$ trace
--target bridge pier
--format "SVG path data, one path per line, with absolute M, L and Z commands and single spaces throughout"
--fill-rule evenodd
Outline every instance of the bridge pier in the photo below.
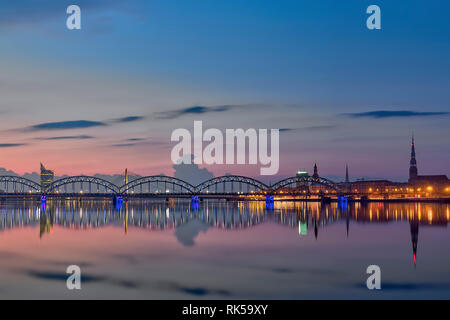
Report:
M 338 208 L 341 209 L 347 209 L 348 205 L 348 197 L 343 195 L 339 196 L 338 197 Z
M 266 200 L 265 198 L 266 204 L 266 209 L 269 210 L 273 210 L 274 208 L 274 197 L 272 196 L 266 196 Z
M 46 195 L 41 195 L 41 211 L 45 211 L 46 207 Z
M 120 211 L 122 209 L 123 203 L 123 198 L 122 196 L 114 195 L 113 200 L 113 204 L 116 209 L 116 210 Z
M 321 197 L 321 203 L 323 204 L 327 204 L 331 203 L 331 198 L 326 196 L 322 196 L 324 197 Z
M 361 202 L 361 204 L 366 205 L 368 202 L 368 196 L 361 196 L 360 200 Z
M 191 206 L 192 210 L 197 211 L 199 210 L 199 197 L 197 196 L 192 196 L 191 201 Z

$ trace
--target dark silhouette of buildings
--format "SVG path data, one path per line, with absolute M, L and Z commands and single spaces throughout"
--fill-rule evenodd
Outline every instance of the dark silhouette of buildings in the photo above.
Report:
M 414 136 L 412 136 L 411 153 L 410 161 L 409 176 L 409 182 L 413 181 L 413 180 L 417 179 L 418 174 L 416 158 L 415 157 L 415 151 Z
M 437 185 L 448 184 L 450 179 L 445 175 L 418 175 L 417 163 L 416 158 L 415 147 L 414 136 L 412 137 L 411 154 L 409 173 L 409 183 L 416 183 L 414 184 L 420 183 L 432 185 Z
M 391 195 L 399 197 L 408 197 L 413 196 L 417 198 L 419 194 L 421 197 L 446 196 L 450 194 L 450 181 L 446 175 L 418 175 L 414 135 L 411 141 L 411 149 L 409 173 L 409 179 L 407 183 L 394 182 L 387 180 L 365 180 L 363 179 L 352 182 L 349 181 L 348 172 L 348 166 L 346 166 L 346 173 L 345 182 L 341 185 L 353 193 L 366 193 L 370 195 L 370 197 L 388 197 Z
M 314 172 L 312 176 L 313 181 L 319 181 L 320 178 L 318 172 L 317 164 L 315 162 L 314 167 Z

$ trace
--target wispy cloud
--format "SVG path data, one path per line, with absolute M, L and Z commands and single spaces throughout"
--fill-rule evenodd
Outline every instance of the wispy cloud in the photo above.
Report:
M 210 113 L 224 112 L 229 111 L 233 109 L 241 109 L 251 107 L 265 107 L 262 105 L 229 105 L 207 106 L 203 106 L 199 105 L 197 106 L 193 106 L 175 110 L 160 112 L 154 114 L 157 119 L 174 119 L 186 115 L 194 115 Z
M 140 138 L 130 138 L 132 139 L 127 139 L 122 143 L 118 143 L 110 145 L 112 147 L 124 147 L 143 146 L 166 146 L 169 144 L 168 143 L 164 141 L 152 140 L 148 140 Z
M 15 147 L 27 145 L 23 143 L 0 143 L 0 148 L 4 148 Z
M 136 143 L 124 143 L 120 144 L 114 144 L 110 146 L 112 147 L 130 147 L 135 146 L 138 144 Z
M 334 137 L 332 137 L 330 141 L 335 142 L 349 142 L 362 141 L 366 142 L 373 141 L 387 141 L 387 140 L 391 141 L 396 140 L 401 140 L 405 138 L 403 137 L 395 136 L 391 135 L 381 136 L 369 136 L 356 135 L 352 136 Z
M 26 129 L 30 131 L 51 130 L 63 130 L 70 129 L 85 128 L 101 126 L 105 126 L 106 124 L 102 122 L 96 121 L 81 120 L 77 120 L 75 121 L 71 121 L 51 122 L 43 123 L 31 126 L 27 128 Z
M 73 136 L 62 136 L 46 137 L 42 137 L 34 138 L 37 140 L 78 140 L 91 139 L 95 138 L 93 136 L 85 135 L 75 135 Z
M 113 120 L 98 121 L 84 120 L 62 121 L 42 123 L 27 127 L 24 130 L 27 131 L 55 130 L 78 129 L 88 128 L 92 127 L 105 126 L 112 124 L 111 122 L 118 123 L 124 123 L 138 121 L 146 118 L 142 116 L 126 116 L 128 117 L 117 118 Z M 85 136 L 63 136 L 59 137 L 52 137 L 47 140 L 70 139 L 88 139 L 93 137 Z M 46 140 L 45 138 L 42 140 Z
M 142 120 L 146 118 L 142 116 L 126 116 L 128 117 L 117 118 L 119 119 L 114 119 L 115 122 L 132 122 Z
M 421 112 L 405 110 L 389 111 L 391 110 L 378 110 L 374 111 L 358 113 L 346 113 L 342 115 L 354 118 L 368 117 L 369 118 L 375 118 L 380 119 L 380 118 L 403 117 L 422 117 L 429 116 L 444 115 L 448 115 L 450 112 Z
M 202 114 L 214 112 L 223 112 L 231 109 L 232 107 L 233 106 L 224 105 L 222 106 L 194 106 L 181 109 L 177 110 L 167 111 L 163 112 L 159 112 L 155 114 L 156 118 L 161 119 L 174 119 L 180 117 L 184 115 L 193 114 Z

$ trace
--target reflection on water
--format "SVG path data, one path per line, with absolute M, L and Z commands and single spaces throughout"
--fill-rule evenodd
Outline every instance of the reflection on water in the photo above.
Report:
M 373 203 L 365 205 L 358 203 L 351 203 L 343 207 L 337 203 L 323 204 L 316 202 L 276 202 L 273 210 L 267 210 L 264 203 L 260 201 L 248 202 L 234 202 L 208 201 L 197 203 L 192 203 L 185 201 L 137 201 L 127 202 L 119 208 L 113 205 L 109 199 L 102 201 L 95 200 L 81 201 L 54 201 L 43 204 L 31 201 L 17 202 L 4 202 L 0 204 L 0 229 L 13 228 L 19 226 L 40 224 L 40 236 L 51 231 L 54 224 L 70 228 L 96 228 L 110 224 L 115 225 L 123 225 L 126 233 L 128 225 L 149 229 L 167 229 L 176 228 L 185 224 L 192 220 L 199 220 L 211 227 L 229 229 L 237 229 L 250 227 L 268 220 L 293 227 L 298 227 L 305 233 L 312 228 L 324 227 L 342 220 L 346 222 L 349 229 L 351 223 L 385 223 L 404 220 L 421 225 L 435 225 L 446 226 L 450 217 L 450 205 L 435 203 Z
M 267 209 L 264 202 L 186 201 L 164 201 L 134 200 L 118 205 L 108 199 L 104 200 L 63 201 L 58 200 L 41 203 L 30 201 L 4 201 L 0 203 L 0 230 L 8 230 L 10 244 L 3 243 L 10 252 L 27 250 L 29 246 L 17 232 L 25 228 L 28 236 L 31 232 L 39 239 L 52 242 L 57 240 L 61 246 L 83 236 L 85 231 L 91 231 L 88 236 L 93 239 L 108 237 L 109 241 L 118 243 L 129 257 L 130 261 L 155 264 L 155 260 L 141 258 L 151 252 L 162 254 L 159 250 L 186 250 L 176 255 L 165 255 L 158 263 L 164 262 L 174 275 L 180 276 L 195 266 L 203 270 L 206 264 L 214 264 L 213 268 L 222 270 L 226 282 L 229 272 L 253 263 L 257 271 L 264 265 L 273 265 L 274 275 L 266 276 L 267 283 L 275 281 L 276 289 L 269 290 L 262 285 L 261 280 L 247 279 L 247 286 L 235 285 L 226 289 L 206 290 L 202 297 L 220 297 L 222 292 L 242 291 L 237 297 L 253 298 L 266 297 L 276 298 L 321 297 L 321 288 L 305 290 L 305 285 L 277 282 L 280 274 L 301 271 L 310 270 L 311 276 L 303 275 L 309 284 L 314 277 L 323 272 L 324 266 L 331 267 L 337 264 L 337 269 L 348 271 L 356 266 L 341 262 L 341 257 L 346 256 L 356 264 L 358 259 L 380 256 L 378 263 L 387 265 L 400 258 L 396 246 L 406 240 L 404 231 L 408 229 L 410 265 L 416 265 L 419 236 L 419 230 L 437 227 L 446 227 L 449 220 L 450 205 L 434 203 L 376 203 L 322 204 L 314 202 L 275 202 L 274 209 Z M 70 262 L 65 256 L 76 254 L 78 262 L 82 251 L 92 249 L 91 245 L 81 241 L 72 245 L 71 253 L 56 253 L 57 249 L 52 247 L 46 251 L 48 258 L 61 257 Z M 442 244 L 442 239 L 449 240 L 448 233 L 442 235 L 440 230 L 438 240 L 426 235 L 424 248 L 448 249 L 448 244 Z M 360 297 L 362 293 L 351 293 L 353 289 L 363 290 L 365 271 L 361 271 L 352 287 L 341 289 L 351 297 Z M 162 289 L 146 289 L 147 297 L 172 297 L 164 290 L 177 285 L 165 283 Z M 425 267 L 432 271 L 442 271 L 441 266 L 450 265 L 448 259 L 441 260 L 440 265 L 432 259 L 423 258 Z M 178 290 L 181 298 L 195 295 L 197 287 L 193 286 Z M 120 235 L 129 235 L 139 232 L 140 241 L 128 240 L 118 240 Z M 207 270 L 204 277 L 196 273 L 196 281 L 205 285 L 217 283 L 206 280 Z M 166 241 L 167 235 L 175 240 L 180 248 L 170 242 L 155 248 L 154 243 Z M 223 254 L 228 255 L 225 265 L 215 265 Z M 201 267 L 189 259 L 193 256 L 205 263 Z M 330 281 L 325 285 L 337 290 L 333 284 L 336 280 L 331 276 Z M 144 253 L 134 247 L 147 242 Z M 186 269 L 174 263 L 172 259 L 181 259 Z M 104 264 L 93 253 L 92 263 Z M 240 251 L 248 252 L 255 257 L 249 260 Z M 115 262 L 108 262 L 118 264 L 117 270 L 130 268 Z M 107 243 L 97 244 L 96 250 L 102 250 Z M 385 288 L 395 288 L 396 284 L 392 282 Z M 191 251 L 197 246 L 203 247 L 201 251 Z M 334 297 L 329 289 L 325 297 Z M 117 256 L 126 255 L 122 252 L 112 252 Z M 162 276 L 161 272 L 154 275 L 158 280 Z M 129 296 L 126 289 L 120 297 Z M 92 252 L 88 251 L 86 257 L 92 257 Z M 317 257 L 320 252 L 329 255 Z M 402 255 L 406 249 L 402 244 Z M 450 279 L 447 274 L 443 280 Z M 363 270 L 364 264 L 358 267 Z
M 145 229 L 175 229 L 187 224 L 192 221 L 199 221 L 206 226 L 225 229 L 241 229 L 250 227 L 267 221 L 271 221 L 294 228 L 298 228 L 300 235 L 305 235 L 312 230 L 318 238 L 319 229 L 338 222 L 345 221 L 346 225 L 346 233 L 348 237 L 351 223 L 385 223 L 404 220 L 409 222 L 411 226 L 411 233 L 418 234 L 419 225 L 438 226 L 447 226 L 450 215 L 450 205 L 446 204 L 420 203 L 373 203 L 365 205 L 358 203 L 351 203 L 344 206 L 337 203 L 329 204 L 323 204 L 316 202 L 276 202 L 274 210 L 268 210 L 263 202 L 234 202 L 208 201 L 202 202 L 172 201 L 168 202 L 160 201 L 132 201 L 118 207 L 112 205 L 110 199 L 102 201 L 95 200 L 85 201 L 57 201 L 41 204 L 34 202 L 6 202 L 1 205 L 0 229 L 11 228 L 27 225 L 39 225 L 39 236 L 52 231 L 54 225 L 77 229 L 96 228 L 111 224 L 117 226 L 122 225 L 126 234 L 129 225 Z

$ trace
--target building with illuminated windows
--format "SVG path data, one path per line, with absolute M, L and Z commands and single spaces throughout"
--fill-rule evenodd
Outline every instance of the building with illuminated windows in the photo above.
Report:
M 411 150 L 411 154 L 409 174 L 409 184 L 418 184 L 433 185 L 437 186 L 441 185 L 445 185 L 449 183 L 449 178 L 445 175 L 418 175 L 417 162 L 415 156 L 415 150 L 414 135 L 412 138 Z
M 445 175 L 419 175 L 417 165 L 415 149 L 414 137 L 412 137 L 411 153 L 408 182 L 395 182 L 388 180 L 373 180 L 359 179 L 355 181 L 350 181 L 348 165 L 345 168 L 345 181 L 336 184 L 339 191 L 357 199 L 360 197 L 365 197 L 369 199 L 389 199 L 412 198 L 446 198 L 450 197 L 450 179 Z M 314 172 L 311 177 L 306 170 L 300 170 L 296 173 L 297 181 L 295 188 L 287 187 L 281 189 L 282 193 L 287 193 L 294 192 L 310 194 L 311 195 L 333 193 L 329 186 L 322 186 L 317 166 L 315 163 L 314 168 Z
M 367 193 L 373 198 L 380 197 L 389 198 L 390 196 L 395 197 L 420 197 L 447 196 L 450 192 L 450 181 L 446 175 L 419 175 L 417 165 L 415 147 L 414 137 L 412 137 L 411 151 L 409 173 L 409 179 L 407 183 L 392 182 L 388 180 L 361 180 L 350 183 L 352 193 Z M 346 174 L 348 180 L 348 170 Z
M 53 181 L 54 177 L 54 171 L 46 169 L 42 163 L 40 165 L 40 177 L 41 189 L 45 191 L 48 187 Z

